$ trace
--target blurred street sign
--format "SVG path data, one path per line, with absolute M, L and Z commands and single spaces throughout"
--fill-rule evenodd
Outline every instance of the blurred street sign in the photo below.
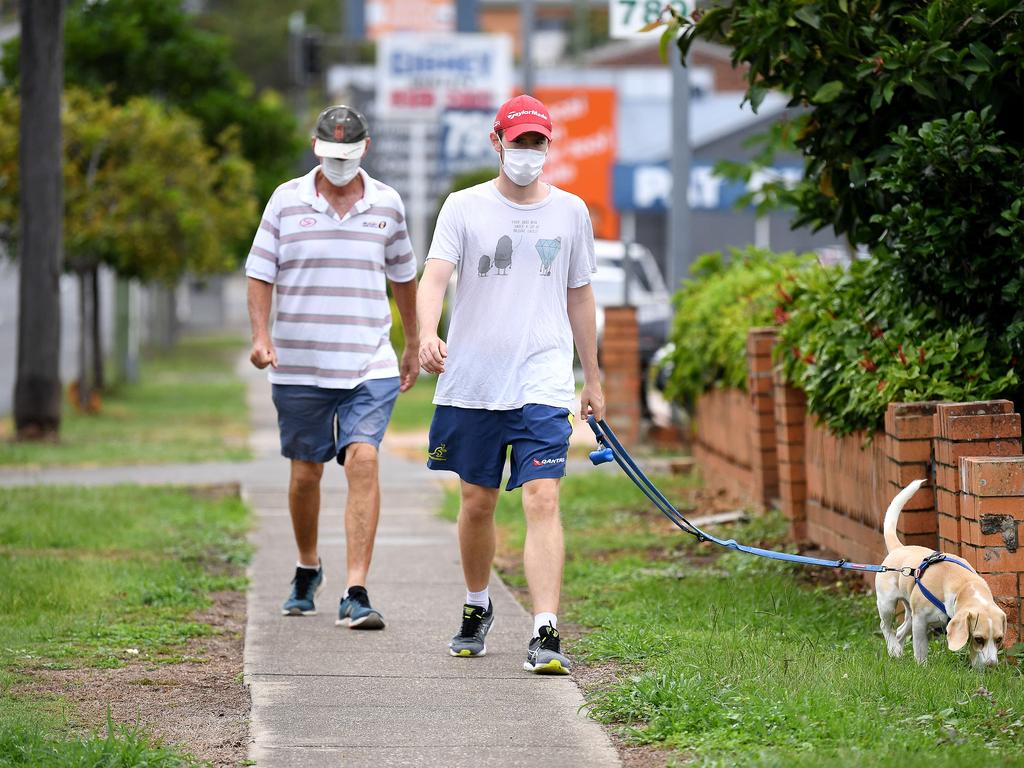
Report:
M 440 154 L 443 173 L 454 175 L 486 167 L 496 167 L 497 155 L 490 140 L 495 114 L 493 110 L 446 110 L 441 117 Z
M 731 210 L 744 194 L 758 191 L 766 182 L 782 180 L 789 185 L 802 179 L 802 168 L 794 166 L 765 169 L 754 174 L 748 183 L 728 181 L 714 174 L 712 165 L 698 164 L 691 167 L 687 199 L 691 210 Z M 668 163 L 652 163 L 648 164 L 616 164 L 614 168 L 614 202 L 618 212 L 654 212 L 667 210 L 671 201 L 673 179 Z
M 616 90 L 611 87 L 574 87 L 570 88 L 538 87 L 534 93 L 550 110 L 554 131 L 542 179 L 581 198 L 588 204 L 596 236 L 613 240 L 618 237 L 618 218 L 612 199 L 611 172 L 616 152 Z
M 629 0 L 609 0 L 609 37 L 615 39 L 658 38 L 664 30 L 664 26 L 648 32 L 639 32 L 643 27 L 660 19 L 666 6 L 670 6 L 681 13 L 688 14 L 690 6 L 685 0 Z
M 366 37 L 371 40 L 378 40 L 387 35 L 400 32 L 435 33 L 453 32 L 455 28 L 456 12 L 455 0 L 366 0 L 365 13 Z
M 511 86 L 511 45 L 508 36 L 470 33 L 438 34 L 401 34 L 382 36 L 377 48 L 378 113 L 383 116 L 416 119 L 435 118 L 446 109 L 495 110 L 508 96 Z

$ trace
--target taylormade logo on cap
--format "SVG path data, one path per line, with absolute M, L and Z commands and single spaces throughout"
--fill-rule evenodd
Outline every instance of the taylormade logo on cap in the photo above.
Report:
M 532 110 L 525 110 L 514 112 L 509 112 L 505 117 L 510 120 L 527 115 L 533 115 L 545 120 L 550 120 L 550 117 L 546 114 L 530 109 Z

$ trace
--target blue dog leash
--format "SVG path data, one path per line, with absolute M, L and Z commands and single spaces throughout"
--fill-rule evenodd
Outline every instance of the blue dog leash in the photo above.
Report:
M 830 560 L 774 551 L 740 544 L 733 539 L 722 540 L 698 528 L 676 509 L 643 472 L 622 445 L 606 422 L 590 416 L 588 422 L 601 448 L 590 453 L 590 459 L 595 466 L 614 460 L 629 478 L 665 516 L 684 532 L 694 536 L 700 541 L 709 541 L 726 548 L 766 558 L 803 564 L 868 572 L 898 572 L 906 576 L 914 576 L 915 570 L 909 567 L 893 568 L 882 565 L 853 563 L 844 559 Z M 918 584 L 926 596 L 941 607 L 918 579 Z M 959 562 L 950 558 L 950 562 Z

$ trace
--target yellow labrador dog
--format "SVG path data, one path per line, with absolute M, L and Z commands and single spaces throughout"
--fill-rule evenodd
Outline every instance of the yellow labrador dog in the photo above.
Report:
M 1006 627 L 1006 615 L 994 602 L 989 586 L 963 559 L 951 556 L 928 565 L 918 577 L 925 590 L 944 606 L 942 610 L 930 600 L 912 575 L 934 551 L 920 546 L 904 546 L 897 535 L 897 521 L 904 506 L 925 481 L 916 479 L 896 495 L 886 511 L 883 528 L 885 542 L 888 553 L 882 564 L 903 572 L 879 572 L 875 579 L 876 600 L 883 633 L 890 657 L 900 657 L 908 631 L 912 630 L 914 654 L 918 663 L 926 662 L 928 649 L 928 629 L 933 626 L 946 627 L 947 643 L 950 650 L 957 651 L 967 645 L 971 664 L 976 670 L 996 664 Z M 894 620 L 900 603 L 905 608 L 903 623 L 894 630 Z

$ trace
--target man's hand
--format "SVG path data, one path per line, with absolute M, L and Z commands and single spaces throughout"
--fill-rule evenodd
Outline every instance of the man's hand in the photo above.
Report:
M 420 372 L 419 349 L 417 346 L 407 344 L 403 352 L 400 363 L 400 392 L 405 392 L 412 388 L 416 381 Z
M 275 368 L 278 364 L 276 352 L 272 343 L 269 338 L 262 337 L 255 339 L 250 356 L 250 360 L 255 367 L 259 369 L 263 369 L 270 365 Z
M 419 362 L 423 369 L 430 373 L 439 374 L 444 373 L 444 365 L 447 354 L 447 348 L 446 343 L 437 336 L 433 335 L 421 339 L 419 351 Z
M 588 416 L 592 414 L 597 420 L 602 420 L 605 415 L 605 406 L 603 393 L 600 385 L 596 383 L 586 383 L 581 391 L 580 402 L 580 417 L 582 421 L 586 421 Z

